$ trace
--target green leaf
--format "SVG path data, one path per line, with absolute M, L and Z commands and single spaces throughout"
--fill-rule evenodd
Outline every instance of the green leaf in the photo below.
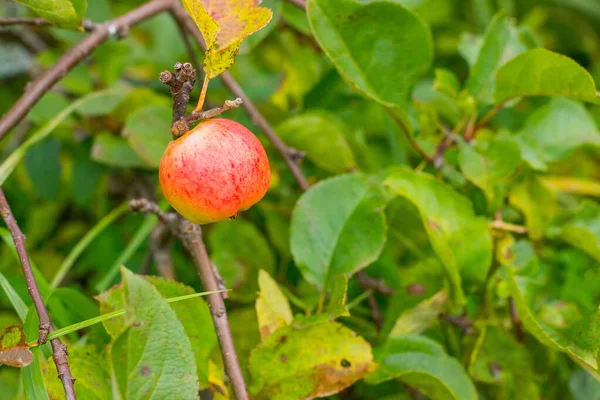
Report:
M 114 167 L 129 168 L 143 168 L 147 167 L 146 162 L 133 150 L 125 139 L 114 135 L 110 133 L 106 132 L 95 135 L 91 152 L 91 158 L 96 161 L 103 164 Z
M 459 139 L 459 165 L 466 178 L 484 191 L 489 199 L 493 198 L 495 187 L 500 183 L 513 174 L 520 162 L 521 158 L 519 147 L 515 141 L 509 138 L 499 138 L 495 137 L 487 141 L 477 141 L 473 147 Z
M 544 49 L 532 49 L 513 59 L 498 70 L 496 83 L 495 98 L 496 103 L 501 103 L 517 97 L 534 96 L 562 96 L 574 98 L 586 101 L 595 102 L 597 98 L 596 88 L 593 79 L 587 71 L 570 58 Z
M 332 320 L 340 316 L 351 316 L 346 305 L 348 284 L 348 277 L 344 274 L 338 274 L 333 280 L 331 286 L 331 297 L 325 311 Z
M 458 96 L 461 87 L 458 79 L 455 74 L 451 71 L 445 69 L 439 68 L 435 68 L 435 79 L 433 89 L 452 98 Z
M 493 99 L 496 83 L 496 73 L 500 67 L 508 61 L 526 50 L 524 46 L 519 42 L 517 30 L 511 22 L 508 15 L 504 12 L 500 12 L 494 18 L 489 25 L 483 37 L 481 46 L 470 72 L 469 78 L 466 84 L 467 90 L 476 98 L 486 103 L 493 103 Z
M 547 164 L 562 160 L 578 147 L 588 144 L 600 146 L 600 133 L 593 118 L 583 105 L 578 102 L 563 98 L 556 98 L 537 110 L 528 117 L 524 126 L 519 133 L 517 137 L 523 153 L 523 157 L 534 169 L 547 170 Z
M 95 92 L 82 97 L 75 101 L 35 132 L 8 157 L 4 160 L 0 166 L 0 184 L 3 184 L 31 147 L 45 138 L 67 117 L 72 113 L 89 102 L 102 101 L 110 101 L 116 97 L 122 98 L 123 94 L 123 89 L 111 89 L 109 90 Z
M 11 325 L 0 330 L 0 365 L 6 365 L 14 367 L 24 367 L 30 364 L 33 360 L 33 354 L 27 345 L 25 334 L 21 325 Z
M 279 329 L 290 324 L 293 318 L 292 312 L 288 300 L 281 291 L 277 284 L 266 271 L 260 269 L 258 278 L 260 291 L 256 301 L 256 310 L 261 338 L 263 340 Z
M 413 308 L 406 311 L 399 316 L 394 325 L 389 335 L 392 336 L 407 334 L 419 334 L 427 329 L 438 320 L 439 316 L 446 304 L 448 296 L 446 292 L 442 290 L 431 297 L 418 304 Z
M 27 315 L 27 307 L 19 295 L 9 282 L 4 275 L 0 271 L 0 286 L 3 290 L 21 321 L 24 322 Z M 0 229 L 5 230 L 4 228 L 0 228 Z
M 62 170 L 60 160 L 60 152 L 61 144 L 60 140 L 50 137 L 30 148 L 25 158 L 25 164 L 27 172 L 32 182 L 42 197 L 47 200 L 57 200 L 59 195 L 61 175 Z
M 473 380 L 492 385 L 495 394 L 494 398 L 522 400 L 536 399 L 540 398 L 539 391 L 535 383 L 531 353 L 527 351 L 526 347 L 516 341 L 513 333 L 494 326 L 483 326 L 470 357 L 469 372 Z
M 348 172 L 356 168 L 356 162 L 351 149 L 345 136 L 349 133 L 350 129 L 334 115 L 323 111 L 314 111 L 294 116 L 285 121 L 275 129 L 284 142 L 295 149 L 305 152 L 308 159 L 319 167 L 329 172 L 338 173 Z
M 582 368 L 571 374 L 569 381 L 569 387 L 572 395 L 575 400 L 600 400 L 600 382 L 593 376 Z
M 77 378 L 77 382 L 74 386 L 78 398 L 93 400 L 103 400 L 113 398 L 112 393 L 110 377 L 106 363 L 106 354 L 100 352 L 95 346 L 89 345 L 83 346 L 69 346 L 69 365 L 72 375 Z M 56 369 L 52 360 L 47 360 L 42 367 L 44 378 L 48 392 L 52 399 L 59 399 L 64 397 L 64 389 L 61 382 L 56 376 Z
M 211 260 L 217 267 L 225 281 L 226 287 L 233 289 L 230 297 L 244 301 L 251 301 L 255 299 L 258 288 L 258 282 L 259 270 L 263 269 L 271 275 L 275 270 L 275 259 L 272 249 L 263 235 L 252 222 L 241 220 L 236 220 L 217 224 L 210 232 L 207 239 L 210 250 Z
M 397 3 L 389 1 L 362 3 L 352 0 L 308 0 L 307 13 L 312 31 L 320 46 L 332 61 L 342 76 L 361 92 L 371 98 L 388 106 L 406 104 L 410 93 L 420 77 L 428 71 L 433 58 L 433 45 L 429 28 L 413 13 Z
M 112 364 L 121 394 L 126 398 L 146 398 L 150 392 L 153 398 L 177 398 L 186 399 L 196 398 L 198 391 L 198 382 L 193 350 L 185 331 L 175 312 L 160 295 L 156 288 L 150 283 L 122 267 L 123 285 L 123 301 L 126 311 L 125 321 L 128 327 L 111 345 Z
M 165 149 L 172 139 L 171 134 L 171 120 L 172 108 L 167 106 L 154 105 L 139 109 L 129 117 L 123 129 L 122 135 L 127 138 L 128 142 L 131 147 L 147 165 L 157 169 Z
M 582 204 L 582 209 L 571 219 L 560 228 L 560 234 L 561 238 L 571 245 L 582 250 L 594 258 L 595 260 L 600 261 L 600 208 L 597 203 L 586 202 Z
M 430 175 L 404 170 L 399 170 L 390 174 L 384 183 L 393 195 L 405 197 L 418 209 L 425 228 L 433 248 L 446 270 L 452 286 L 451 296 L 457 304 L 463 304 L 465 300 L 462 285 L 462 279 L 471 284 L 481 284 L 485 279 L 492 262 L 492 244 L 487 221 L 475 215 L 471 202 L 464 196 L 456 192 L 449 186 L 434 179 Z
M 44 359 L 41 347 L 36 347 L 32 349 L 33 356 L 33 360 L 31 364 L 21 370 L 21 377 L 25 391 L 26 396 L 28 400 L 50 400 L 48 395 L 43 377 L 41 364 Z M 37 339 L 39 331 L 39 319 L 35 307 L 32 305 L 29 309 L 24 325 L 24 330 L 28 343 Z
M 375 349 L 375 360 L 378 365 L 377 370 L 365 380 L 370 384 L 377 384 L 392 379 L 397 379 L 410 386 L 415 388 L 430 398 L 438 400 L 477 400 L 477 394 L 473 384 L 459 362 L 445 354 L 437 343 L 429 339 L 411 335 L 390 337 L 383 346 Z
M 252 380 L 250 391 L 256 400 L 266 399 L 273 400 L 300 399 L 311 399 L 337 393 L 362 378 L 372 370 L 372 355 L 369 343 L 341 324 L 330 321 L 304 326 L 291 325 L 278 330 L 255 348 L 252 352 L 249 363 Z
M 290 245 L 295 262 L 307 281 L 315 285 L 321 290 L 328 287 L 328 283 L 339 273 L 351 274 L 367 266 L 378 258 L 386 239 L 386 226 L 384 213 L 385 201 L 378 184 L 365 175 L 358 174 L 340 176 L 322 181 L 312 187 L 300 197 L 293 211 L 291 224 Z
M 534 312 L 532 306 L 535 299 L 535 291 L 536 281 L 526 276 L 521 276 L 514 267 L 506 267 L 508 290 L 514 301 L 517 313 L 522 321 L 523 325 L 538 341 L 552 349 L 567 353 L 596 370 L 598 366 L 596 357 L 597 347 L 597 326 L 594 325 L 598 319 L 598 315 L 591 315 L 589 321 L 579 321 L 563 330 L 558 329 L 541 320 Z
M 533 239 L 537 240 L 543 237 L 557 210 L 556 196 L 535 174 L 527 173 L 520 178 L 512 188 L 509 195 L 509 199 L 510 203 L 522 211 L 525 216 L 526 224 L 529 236 Z
M 37 13 L 41 17 L 53 24 L 59 27 L 76 30 L 83 30 L 82 25 L 82 21 L 87 8 L 87 0 L 14 0 L 17 2 L 25 5 L 29 7 Z

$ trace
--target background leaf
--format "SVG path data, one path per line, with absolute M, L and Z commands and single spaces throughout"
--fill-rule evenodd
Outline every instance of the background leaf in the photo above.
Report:
M 87 0 L 14 0 L 29 7 L 46 20 L 57 26 L 70 29 L 82 30 L 81 24 L 87 8 Z

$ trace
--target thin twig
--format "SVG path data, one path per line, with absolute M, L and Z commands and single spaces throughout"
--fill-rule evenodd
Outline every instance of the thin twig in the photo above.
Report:
M 13 26 L 19 25 L 32 26 L 53 26 L 50 22 L 42 18 L 18 17 L 10 17 L 6 18 L 0 18 L 0 27 Z M 85 31 L 90 32 L 94 30 L 97 25 L 92 22 L 88 20 L 82 21 L 82 26 Z
M 144 199 L 136 199 L 129 204 L 132 211 L 138 211 L 156 214 L 161 222 L 165 224 L 171 231 L 173 235 L 179 238 L 190 253 L 195 262 L 203 286 L 206 291 L 212 291 L 219 290 L 220 285 L 215 274 L 203 240 L 201 227 L 186 220 L 178 214 L 162 212 L 156 204 Z M 237 356 L 230 329 L 223 297 L 219 292 L 206 296 L 219 342 L 226 373 L 230 380 L 236 399 L 245 400 L 249 399 L 245 383 Z
M 495 220 L 491 222 L 490 221 L 490 226 L 494 229 L 523 234 L 527 233 L 527 228 L 523 226 L 507 223 L 501 220 Z
M 461 329 L 463 335 L 472 335 L 475 331 L 473 324 L 470 318 L 466 315 L 451 315 L 443 313 L 439 316 L 451 324 L 456 326 Z
M 412 135 L 410 130 L 403 121 L 394 114 L 394 112 L 388 109 L 389 114 L 395 121 L 404 133 L 409 142 L 414 149 L 420 154 L 422 158 L 433 164 L 434 158 L 427 153 Z
M 154 0 L 143 4 L 137 8 L 111 21 L 101 24 L 97 24 L 90 34 L 66 53 L 49 69 L 32 82 L 28 84 L 24 93 L 8 112 L 4 114 L 0 120 L 0 141 L 22 119 L 49 89 L 91 53 L 101 44 L 112 36 L 117 35 L 121 37 L 127 35 L 130 27 L 172 7 L 176 0 Z
M 358 271 L 356 274 L 356 278 L 358 282 L 364 290 L 372 289 L 381 294 L 386 295 L 391 295 L 395 292 L 387 285 L 383 279 L 379 279 L 373 278 L 369 276 L 363 271 Z
M 521 320 L 517 312 L 516 305 L 514 301 L 513 297 L 509 297 L 509 301 L 512 321 L 513 321 L 513 325 L 515 329 L 515 333 L 517 340 L 522 344 L 525 340 L 525 335 L 523 329 Z
M 295 5 L 300 8 L 305 9 L 306 9 L 306 1 L 304 0 L 289 0 L 289 2 Z
M 510 99 L 508 99 L 493 107 L 480 121 L 480 122 L 475 125 L 471 132 L 465 135 L 465 140 L 469 141 L 474 139 L 479 130 L 489 122 L 499 111 L 503 109 L 506 104 Z
M 242 98 L 238 98 L 234 100 L 226 100 L 222 106 L 216 107 L 206 111 L 200 112 L 195 112 L 183 118 L 184 121 L 189 124 L 195 123 L 195 122 L 212 118 L 219 115 L 224 112 L 233 108 L 236 108 L 243 104 Z
M 279 137 L 248 96 L 229 73 L 225 72 L 218 76 L 221 81 L 236 97 L 241 98 L 243 102 L 243 106 L 255 124 L 264 132 L 268 139 L 276 148 L 283 158 L 302 190 L 306 190 L 310 187 L 298 164 L 292 156 L 296 151 L 288 147 Z M 173 16 L 178 19 L 202 49 L 206 50 L 205 44 L 202 35 L 195 24 L 188 15 L 181 5 L 177 4 L 173 7 Z
M 25 246 L 25 238 L 16 221 L 1 187 L 0 188 L 0 213 L 11 233 L 19 258 L 23 271 L 29 294 L 32 299 L 40 321 L 38 344 L 45 344 L 48 333 L 54 330 L 48 311 L 45 305 L 36 282 Z M 53 359 L 56 366 L 59 378 L 62 382 L 65 394 L 66 400 L 75 400 L 76 396 L 74 388 L 74 379 L 71 373 L 67 359 L 67 348 L 58 338 L 51 340 L 51 344 L 53 352 Z

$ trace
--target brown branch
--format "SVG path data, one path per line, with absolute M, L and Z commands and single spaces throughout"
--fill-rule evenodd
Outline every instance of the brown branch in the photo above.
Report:
M 39 26 L 37 27 L 46 26 L 53 26 L 50 22 L 42 18 L 18 17 L 9 17 L 7 18 L 0 18 L 0 27 L 15 26 L 19 25 L 32 26 Z M 82 21 L 82 26 L 85 31 L 90 32 L 94 30 L 97 25 L 92 22 L 88 20 Z
M 178 214 L 172 213 L 166 213 L 160 210 L 156 204 L 144 199 L 138 199 L 130 202 L 130 208 L 134 211 L 156 214 L 161 222 L 165 224 L 171 231 L 173 235 L 180 239 L 194 259 L 203 286 L 206 291 L 217 291 L 221 286 L 213 270 L 213 266 L 210 260 L 203 240 L 201 227 L 188 221 Z M 235 397 L 239 400 L 248 400 L 249 398 L 237 356 L 230 329 L 222 294 L 217 293 L 206 296 L 221 349 L 223 361 L 227 375 L 230 379 Z
M 38 288 L 25 246 L 25 238 L 16 221 L 1 187 L 0 188 L 0 213 L 12 235 L 22 268 L 29 294 L 32 299 L 40 321 L 38 343 L 45 344 L 48 333 L 54 330 L 49 314 Z M 53 352 L 53 359 L 57 369 L 59 379 L 61 380 L 64 388 L 65 396 L 66 400 L 73 400 L 77 398 L 74 389 L 74 379 L 71 373 L 67 359 L 67 348 L 58 338 L 51 340 L 51 344 Z
M 253 121 L 265 134 L 278 151 L 291 171 L 302 190 L 307 190 L 310 186 L 292 155 L 297 151 L 288 147 L 279 137 L 248 96 L 229 73 L 226 72 L 219 75 L 219 79 L 234 95 L 242 100 L 243 106 Z M 191 19 L 181 5 L 177 4 L 173 8 L 173 14 L 193 37 L 200 47 L 204 50 L 207 50 L 201 34 L 194 22 Z
M 422 158 L 433 164 L 434 158 L 427 153 L 411 134 L 410 130 L 403 121 L 399 118 L 389 109 L 387 109 L 389 114 L 395 121 L 404 133 L 409 142 L 414 149 L 420 154 Z
M 512 99 L 507 99 L 493 107 L 472 129 L 472 130 L 465 135 L 465 140 L 470 141 L 475 138 L 479 130 L 489 122 L 499 111 L 503 109 L 507 102 Z
M 172 131 L 173 139 L 176 139 L 189 130 L 189 126 L 178 123 L 185 115 L 187 105 L 190 99 L 190 95 L 195 83 L 196 77 L 196 73 L 193 67 L 190 63 L 181 63 L 177 62 L 174 66 L 175 74 L 169 71 L 163 71 L 159 77 L 160 82 L 169 86 L 173 102 L 173 109 L 172 118 L 173 126 Z
M 233 108 L 236 108 L 243 104 L 242 98 L 237 98 L 234 100 L 226 100 L 222 106 L 216 107 L 206 111 L 200 112 L 195 112 L 183 118 L 186 123 L 190 124 L 194 123 L 198 121 L 209 119 L 219 115 L 224 112 Z
M 130 27 L 172 7 L 176 0 L 154 0 L 143 4 L 137 8 L 111 21 L 96 25 L 93 31 L 84 39 L 66 53 L 49 69 L 32 82 L 27 85 L 25 92 L 6 114 L 0 119 L 0 141 L 17 124 L 52 86 L 83 60 L 101 44 L 114 35 L 125 36 Z
M 494 229 L 523 234 L 527 233 L 527 228 L 523 226 L 507 223 L 501 220 L 495 220 L 491 222 L 490 221 L 490 226 Z
M 461 330 L 463 335 L 472 335 L 475 331 L 473 324 L 471 320 L 468 316 L 464 315 L 452 315 L 441 313 L 440 317 L 447 321 L 451 324 L 456 326 Z
M 387 285 L 383 279 L 376 279 L 369 276 L 363 271 L 358 271 L 355 276 L 358 282 L 364 290 L 372 289 L 377 292 L 384 295 L 391 295 L 395 292 Z
M 517 339 L 520 343 L 524 343 L 525 339 L 525 336 L 520 317 L 519 317 L 513 297 L 509 297 L 509 301 L 512 321 L 515 329 L 515 334 Z

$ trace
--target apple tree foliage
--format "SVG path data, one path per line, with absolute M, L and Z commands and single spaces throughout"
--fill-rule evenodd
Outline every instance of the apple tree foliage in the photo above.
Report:
M 312 187 L 303 193 L 276 150 L 241 107 L 224 115 L 253 129 L 268 151 L 273 181 L 265 199 L 236 219 L 204 227 L 209 254 L 229 289 L 228 316 L 246 382 L 253 399 L 533 399 L 600 400 L 600 150 L 600 105 L 596 85 L 600 78 L 600 9 L 596 0 L 308 0 L 305 10 L 287 0 L 241 1 L 182 0 L 183 5 L 200 28 L 208 48 L 196 66 L 199 76 L 230 72 L 286 144 L 306 154 L 300 166 Z M 118 317 L 65 334 L 75 386 L 81 399 L 152 399 L 232 398 L 208 307 L 201 297 L 168 303 L 166 300 L 202 291 L 193 263 L 180 242 L 155 239 L 156 217 L 130 214 L 125 203 L 131 196 L 161 199 L 156 167 L 170 138 L 171 98 L 156 76 L 178 61 L 191 61 L 174 19 L 165 12 L 133 28 L 125 38 L 108 40 L 46 93 L 0 147 L 0 181 L 23 229 L 40 288 L 57 329 L 124 309 Z M 57 61 L 64 51 L 86 37 L 81 21 L 104 22 L 136 8 L 142 0 L 19 0 L 0 4 L 2 16 L 39 16 L 53 24 L 47 27 L 16 27 L 0 30 L 0 111 L 6 113 L 27 87 L 28 80 Z M 37 335 L 37 316 L 30 302 L 8 230 L 0 227 L 0 385 L 3 399 L 60 399 L 63 393 L 47 346 L 27 348 Z M 215 106 L 233 97 L 217 78 L 208 88 L 208 103 Z M 156 246 L 166 253 L 176 281 L 161 278 Z M 390 289 L 382 293 L 356 277 L 370 277 Z

